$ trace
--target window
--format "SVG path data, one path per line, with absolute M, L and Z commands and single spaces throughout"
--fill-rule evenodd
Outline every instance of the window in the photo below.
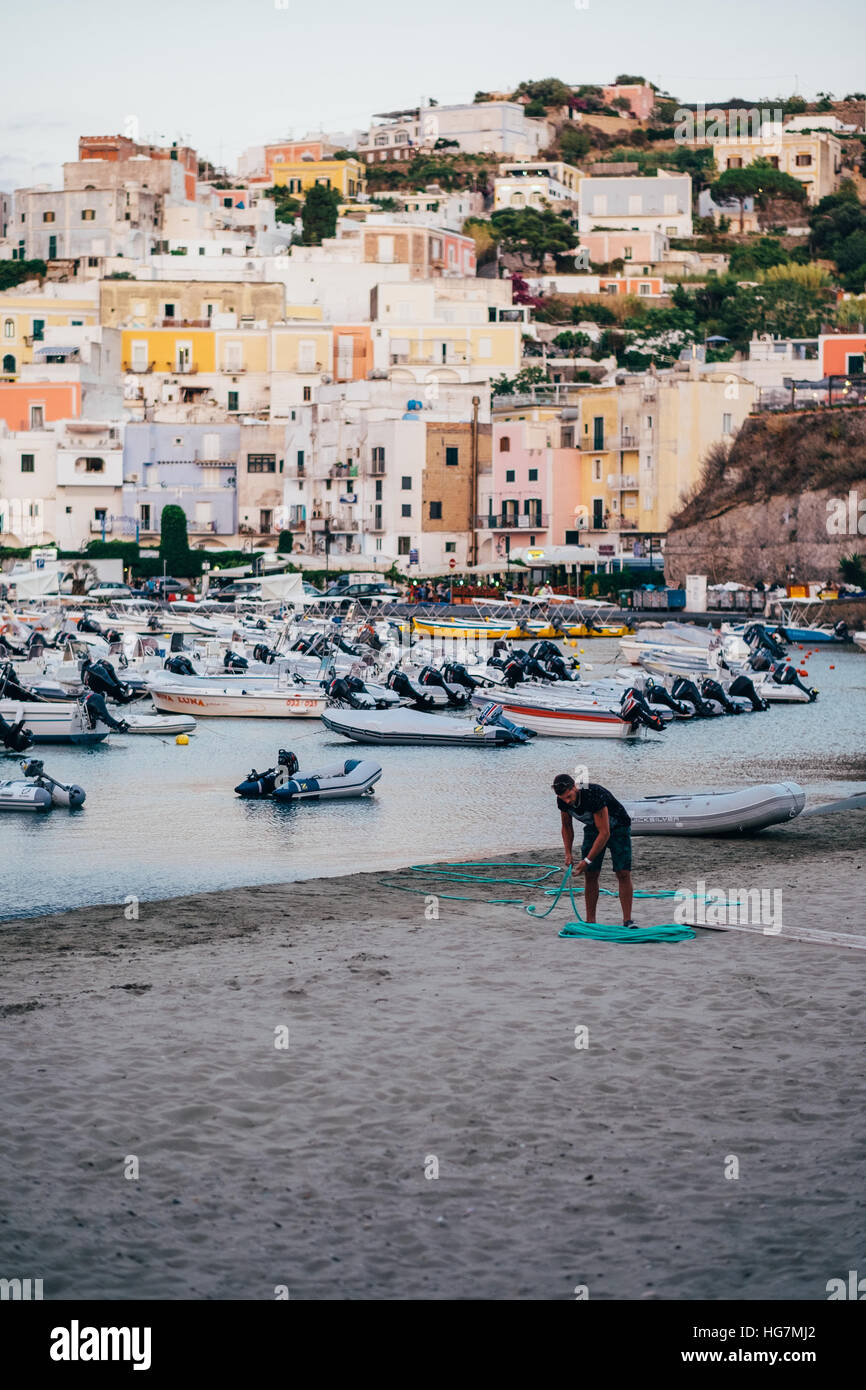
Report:
M 410 490 L 412 486 L 412 477 L 404 474 L 401 478 L 401 490 Z
M 593 481 L 598 482 L 601 480 L 601 459 L 597 459 L 593 461 Z
M 228 398 L 227 409 L 229 413 L 236 413 L 239 408 L 239 393 L 236 391 L 229 391 L 227 394 Z
M 623 250 L 623 260 L 632 260 L 633 251 L 631 246 L 626 246 Z
M 16 357 L 12 354 L 7 354 L 3 356 L 2 368 L 3 374 L 10 375 L 16 373 Z
M 248 473 L 276 473 L 276 456 L 272 454 L 250 454 L 248 457 L 247 469 Z
M 394 256 L 395 240 L 393 236 L 383 236 L 381 235 L 377 237 L 377 261 L 380 263 L 394 263 Z
M 372 450 L 372 463 L 385 466 L 385 450 L 383 446 L 374 446 Z
M 411 517 L 412 513 L 412 509 L 411 504 L 405 503 L 401 505 L 401 516 L 405 518 L 406 517 Z
M 4 336 L 8 338 L 15 338 L 15 321 L 8 318 L 4 322 Z
M 226 342 L 224 348 L 224 360 L 225 370 L 230 373 L 241 371 L 243 363 L 243 345 L 239 342 Z
M 431 501 L 429 505 L 430 507 L 430 520 L 442 519 L 442 505 L 441 501 Z
M 35 455 L 31 454 L 21 454 L 21 473 L 35 473 Z
M 49 235 L 48 255 L 48 259 L 53 260 L 57 258 L 57 239 L 56 235 Z
M 175 303 L 164 303 L 163 316 L 165 318 L 175 318 Z
M 653 429 L 653 416 L 646 416 L 646 427 L 648 431 Z
M 375 498 L 377 501 L 381 501 L 383 496 L 383 484 L 381 480 L 377 480 L 375 483 Z
M 312 388 L 309 386 L 303 386 L 303 402 L 310 402 L 312 398 Z
M 445 459 L 446 466 L 459 466 L 459 447 L 453 446 L 448 446 L 445 451 L 446 458 Z
M 628 213 L 631 215 L 641 215 L 642 211 L 642 198 L 640 194 L 628 196 Z
M 506 483 L 514 483 L 516 478 L 516 469 L 507 469 L 506 472 Z
M 407 536 L 398 536 L 398 555 L 408 555 L 411 547 L 411 538 Z
M 510 438 L 506 436 L 502 436 L 499 441 L 499 448 L 500 452 L 510 452 Z
M 316 342 L 312 339 L 300 339 L 298 346 L 298 362 L 297 371 L 304 373 L 309 373 L 316 370 Z
M 43 223 L 51 223 L 55 222 L 55 215 L 54 211 L 47 211 L 43 213 Z
M 88 221 L 95 221 L 95 209 L 83 209 L 81 215 L 81 220 Z
M 305 457 L 304 450 L 297 450 L 296 460 L 298 472 L 302 472 L 305 465 Z
M 528 472 L 528 480 L 531 482 L 538 480 L 538 468 L 531 468 Z
M 732 415 L 729 413 L 724 413 L 722 419 L 722 433 L 726 435 L 730 434 L 732 430 Z
M 652 288 L 650 284 L 642 281 L 639 285 L 639 296 L 650 296 Z
M 604 417 L 594 417 L 593 422 L 593 448 L 597 450 L 604 450 Z
M 44 406 L 40 405 L 31 405 L 29 413 L 30 415 L 30 429 L 35 430 L 40 430 L 44 428 Z
M 798 167 L 809 167 L 812 163 L 812 158 L 811 154 L 798 154 L 795 158 L 795 165 Z
M 149 363 L 148 352 L 148 342 L 145 340 L 133 340 L 131 347 L 131 370 L 134 372 L 146 372 Z
M 574 428 L 571 426 L 561 428 L 561 448 L 575 448 L 574 437 Z
M 44 337 L 44 320 L 38 319 L 33 319 L 32 324 L 32 335 L 34 341 L 42 341 Z
M 316 184 L 323 187 L 330 188 L 331 184 L 330 178 L 327 176 L 320 176 L 316 178 Z
M 864 354 L 846 354 L 846 372 L 850 375 L 862 375 L 864 372 Z
M 447 541 L 444 546 L 445 553 L 456 553 L 456 541 Z
M 726 162 L 726 166 L 728 169 L 743 168 L 743 162 L 741 157 L 729 157 Z
M 141 530 L 146 531 L 150 531 L 151 527 L 151 508 L 150 504 L 140 504 L 139 509 L 139 525 Z

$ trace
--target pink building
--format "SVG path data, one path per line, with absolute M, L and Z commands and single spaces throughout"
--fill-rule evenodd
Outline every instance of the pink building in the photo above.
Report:
M 493 563 L 526 546 L 576 544 L 581 508 L 581 480 L 580 451 L 575 446 L 575 425 L 558 417 L 535 420 L 493 420 L 491 471 L 479 476 L 478 515 L 478 563 Z
M 580 247 L 588 249 L 590 261 L 595 265 L 607 264 L 616 259 L 648 266 L 655 262 L 665 259 L 669 245 L 667 237 L 662 233 L 654 230 L 614 230 L 608 231 L 600 230 L 584 233 L 580 239 Z
M 628 102 L 628 109 L 635 118 L 642 121 L 648 120 L 652 114 L 655 103 L 655 95 L 653 89 L 648 83 L 638 84 L 613 85 L 602 87 L 604 103 L 611 106 L 616 98 L 625 98 Z

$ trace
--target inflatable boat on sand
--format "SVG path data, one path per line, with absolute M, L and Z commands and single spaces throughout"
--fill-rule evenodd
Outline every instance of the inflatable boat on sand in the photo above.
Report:
M 805 792 L 799 785 L 792 783 L 766 784 L 725 791 L 697 791 L 656 796 L 623 803 L 632 819 L 632 835 L 709 835 L 759 830 L 769 826 L 784 823 L 798 816 L 805 807 Z

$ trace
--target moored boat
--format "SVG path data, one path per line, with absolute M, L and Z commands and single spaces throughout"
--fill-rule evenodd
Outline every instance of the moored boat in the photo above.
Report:
M 660 795 L 623 803 L 632 819 L 631 831 L 633 835 L 706 835 L 758 830 L 793 819 L 802 812 L 805 804 L 805 793 L 799 785 L 791 783 L 761 785 L 724 791 L 701 791 Z
M 328 699 L 321 690 L 313 687 L 296 691 L 291 687 L 279 689 L 236 686 L 225 684 L 221 686 L 207 685 L 189 681 L 180 686 L 177 682 L 155 683 L 151 686 L 152 699 L 157 710 L 173 713 L 193 714 L 197 717 L 266 718 L 315 718 L 323 714 Z

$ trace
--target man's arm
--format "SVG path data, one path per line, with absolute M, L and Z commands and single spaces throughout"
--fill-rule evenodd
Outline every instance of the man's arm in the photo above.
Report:
M 572 856 L 574 838 L 573 819 L 569 813 L 565 812 L 561 812 L 561 820 L 562 838 L 565 851 L 565 860 L 566 866 L 571 866 L 573 861 L 573 854 Z
M 577 865 L 576 872 L 581 873 L 588 865 L 592 867 L 610 837 L 609 809 L 605 806 L 599 811 L 594 813 L 594 821 L 597 831 L 597 837 L 587 856 Z

